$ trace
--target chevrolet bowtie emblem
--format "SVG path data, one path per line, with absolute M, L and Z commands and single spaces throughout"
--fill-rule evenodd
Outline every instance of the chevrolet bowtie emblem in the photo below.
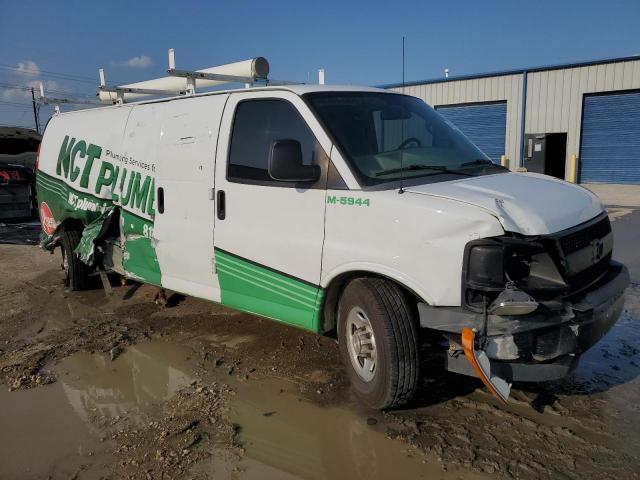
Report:
M 604 251 L 604 243 L 602 239 L 596 239 L 591 242 L 592 252 L 592 258 L 594 263 L 595 263 L 601 259 L 603 255 Z

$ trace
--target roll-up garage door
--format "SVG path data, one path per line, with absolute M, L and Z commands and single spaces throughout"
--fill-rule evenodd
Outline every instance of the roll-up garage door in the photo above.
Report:
M 505 101 L 500 103 L 445 106 L 436 107 L 437 111 L 450 121 L 459 129 L 495 163 L 500 163 L 500 157 L 505 154 L 505 138 L 507 105 Z
M 615 183 L 640 184 L 640 91 L 600 95 L 584 96 L 583 117 L 580 156 L 580 183 Z

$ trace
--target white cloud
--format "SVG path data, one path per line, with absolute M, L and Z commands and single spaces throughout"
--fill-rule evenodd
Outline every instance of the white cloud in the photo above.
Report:
M 38 77 L 40 74 L 40 69 L 35 62 L 30 60 L 27 60 L 23 62 L 19 62 L 15 71 L 17 75 L 29 77 Z
M 43 84 L 46 96 L 48 90 L 50 96 L 57 96 L 50 91 L 62 90 L 60 84 L 53 80 L 45 80 L 40 77 L 41 73 L 39 66 L 33 60 L 26 60 L 17 64 L 8 78 L 11 84 L 15 84 L 17 88 L 7 87 L 0 89 L 0 99 L 11 101 L 31 100 L 31 92 L 30 88 L 36 88 L 36 97 L 39 97 L 40 88 L 40 84 Z
M 127 67 L 132 68 L 138 68 L 142 69 L 150 67 L 152 64 L 152 60 L 150 56 L 144 55 L 135 56 L 125 61 L 114 62 L 113 61 L 114 65 Z

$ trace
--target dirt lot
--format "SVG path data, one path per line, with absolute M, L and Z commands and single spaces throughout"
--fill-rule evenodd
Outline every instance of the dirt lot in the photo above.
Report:
M 631 208 L 611 208 L 618 259 L 630 264 L 634 285 L 629 289 L 625 312 L 611 332 L 584 357 L 578 370 L 564 381 L 534 386 L 515 385 L 508 407 L 500 406 L 475 379 L 444 373 L 438 365 L 426 364 L 422 390 L 410 407 L 387 413 L 365 410 L 352 397 L 339 364 L 336 342 L 194 299 L 173 295 L 166 309 L 153 304 L 154 288 L 114 281 L 114 291 L 109 297 L 100 289 L 79 293 L 64 292 L 59 255 L 46 254 L 37 247 L 38 225 L 0 225 L 0 384 L 0 479 L 170 478 L 273 479 L 480 478 L 640 478 L 640 259 L 637 249 L 640 229 L 640 210 Z

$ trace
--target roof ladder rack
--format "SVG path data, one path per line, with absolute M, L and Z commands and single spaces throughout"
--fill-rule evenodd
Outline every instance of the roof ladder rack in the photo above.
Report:
M 209 80 L 230 83 L 243 83 L 246 85 L 251 86 L 256 83 L 263 83 L 266 85 L 276 86 L 300 84 L 300 82 L 279 80 L 272 80 L 268 79 L 267 74 L 261 75 L 257 74 L 254 76 L 243 76 L 197 71 L 177 70 L 175 64 L 175 52 L 173 48 L 168 50 L 169 67 L 167 70 L 168 75 L 187 79 L 187 94 L 195 94 L 196 80 Z
M 99 70 L 100 81 L 99 96 L 102 102 L 121 104 L 132 100 L 143 99 L 147 96 L 165 96 L 194 95 L 197 88 L 205 88 L 218 86 L 227 83 L 241 83 L 248 87 L 255 84 L 276 86 L 296 84 L 301 84 L 299 82 L 268 79 L 269 63 L 264 57 L 258 57 L 247 60 L 196 71 L 182 70 L 176 69 L 175 52 L 173 48 L 168 50 L 168 77 L 159 78 L 120 86 L 107 86 L 105 79 L 104 69 Z
M 125 93 L 152 95 L 159 95 L 174 96 L 177 92 L 172 90 L 168 90 L 122 86 L 107 86 L 105 79 L 104 69 L 100 67 L 99 72 L 100 85 L 98 90 L 102 92 L 116 93 L 116 104 L 123 104 Z M 181 95 L 183 92 L 179 92 Z

